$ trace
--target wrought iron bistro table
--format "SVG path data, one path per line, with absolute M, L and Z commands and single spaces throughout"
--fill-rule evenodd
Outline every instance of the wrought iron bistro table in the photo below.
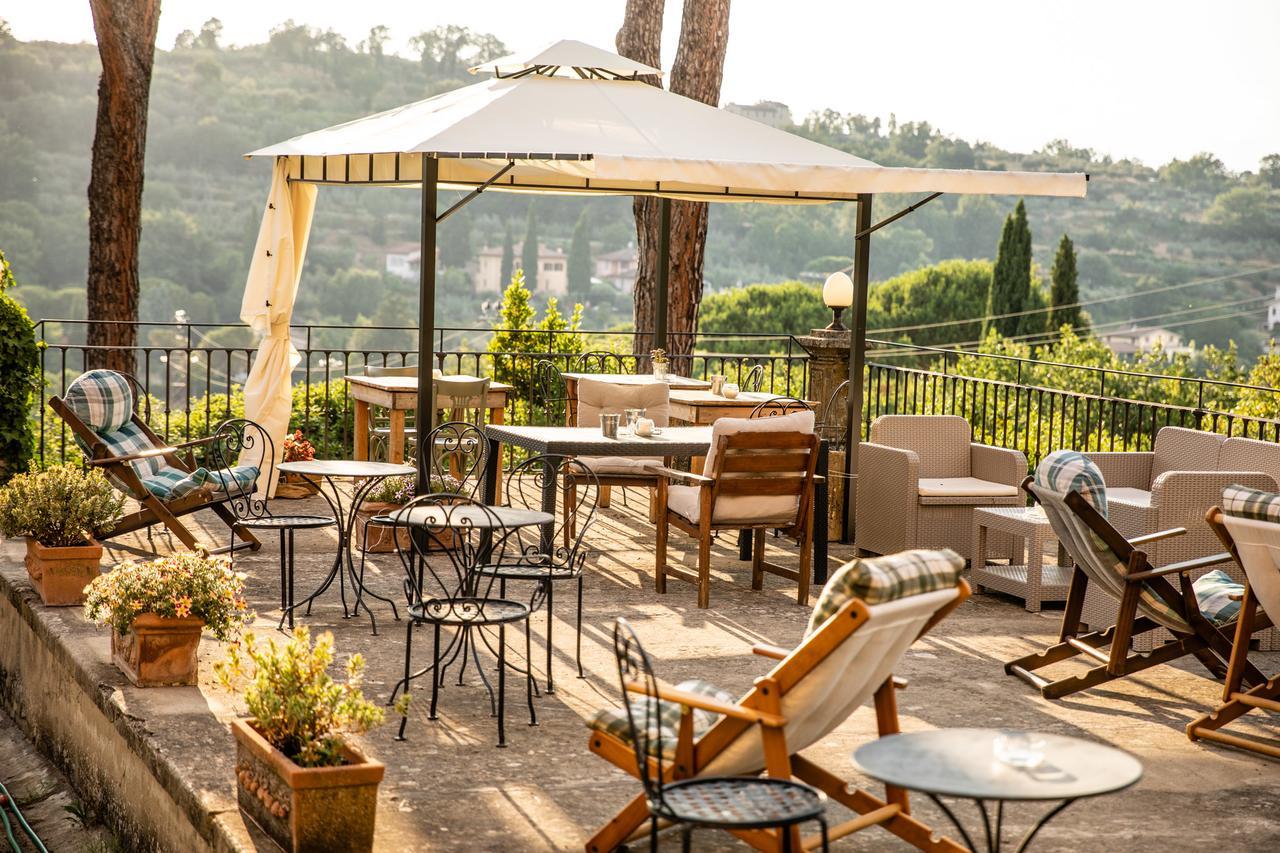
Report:
M 486 459 L 485 494 L 487 503 L 496 503 L 497 475 L 501 457 L 500 447 L 503 442 L 543 455 L 583 456 L 684 457 L 706 456 L 710 446 L 712 430 L 711 426 L 667 427 L 658 435 L 643 437 L 620 433 L 617 438 L 605 438 L 597 427 L 553 427 L 492 425 L 485 427 L 489 443 L 489 452 Z M 815 487 L 813 559 L 814 582 L 820 585 L 826 582 L 828 570 L 828 487 L 824 476 Z M 542 509 L 554 517 L 557 485 L 553 478 L 549 478 L 542 491 Z M 553 523 L 543 525 L 542 547 L 549 550 L 553 533 Z M 820 452 L 819 473 L 824 473 L 825 441 Z M 739 559 L 750 559 L 750 552 L 740 550 Z
M 301 476 L 314 485 L 333 511 L 338 531 L 338 547 L 333 566 L 322 584 L 310 595 L 295 604 L 291 600 L 282 617 L 282 621 L 301 605 L 306 603 L 308 616 L 313 601 L 327 590 L 337 577 L 345 618 L 355 617 L 362 605 L 370 617 L 373 633 L 377 633 L 375 616 L 362 597 L 367 594 L 390 605 L 397 622 L 399 618 L 394 602 L 365 588 L 361 571 L 357 571 L 351 553 L 351 543 L 358 510 L 367 496 L 377 484 L 387 477 L 415 475 L 417 469 L 410 465 L 367 461 L 315 460 L 281 463 L 276 470 Z M 335 480 L 354 480 L 354 490 L 347 509 L 344 513 L 342 495 Z M 348 610 L 344 575 L 349 575 L 355 596 L 354 605 Z
M 987 851 L 997 853 L 1001 848 L 1005 802 L 1015 801 L 1059 801 L 1027 831 L 1015 849 L 1019 853 L 1025 851 L 1041 828 L 1077 799 L 1117 792 L 1135 784 L 1143 774 L 1142 764 L 1130 754 L 1110 746 L 1067 736 L 991 729 L 955 728 L 886 736 L 866 744 L 853 753 L 854 763 L 865 773 L 889 785 L 924 792 L 958 829 L 967 847 L 976 853 L 979 849 L 951 809 L 939 797 L 974 799 L 981 815 Z M 1041 757 L 1035 766 L 1018 767 L 997 758 L 999 738 L 1020 735 L 1040 743 L 1034 750 Z M 996 803 L 993 827 L 987 801 Z

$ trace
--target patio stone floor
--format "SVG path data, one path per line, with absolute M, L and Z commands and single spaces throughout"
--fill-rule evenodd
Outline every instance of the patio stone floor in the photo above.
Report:
M 809 610 L 796 605 L 790 583 L 767 575 L 763 593 L 752 592 L 734 542 L 723 536 L 714 549 L 711 609 L 696 609 L 693 588 L 673 579 L 665 597 L 652 591 L 653 536 L 639 493 L 599 515 L 587 568 L 583 647 L 585 679 L 575 677 L 572 587 L 558 589 L 555 632 L 556 693 L 535 699 L 539 726 L 529 728 L 521 678 L 507 678 L 507 749 L 495 749 L 495 722 L 473 665 L 460 688 L 451 668 L 436 722 L 426 720 L 430 681 L 416 680 L 406 742 L 395 742 L 396 716 L 360 740 L 367 753 L 388 764 L 378 814 L 377 850 L 580 850 L 585 839 L 639 791 L 638 783 L 588 752 L 585 721 L 596 709 L 619 702 L 610 633 L 615 616 L 631 620 L 665 681 L 701 677 L 740 693 L 772 663 L 748 652 L 755 641 L 791 646 L 802 636 Z M 1054 638 L 1061 610 L 1030 614 L 1013 598 L 977 594 L 908 653 L 897 674 L 911 681 L 899 698 L 903 730 L 964 726 L 1011 726 L 1082 736 L 1129 749 L 1142 759 L 1147 773 L 1139 785 L 1120 794 L 1074 804 L 1041 832 L 1033 851 L 1207 850 L 1238 851 L 1280 849 L 1280 763 L 1186 740 L 1184 724 L 1216 702 L 1221 687 L 1191 665 L 1167 666 L 1053 703 L 1002 672 L 1002 661 L 1048 643 Z M 234 810 L 230 736 L 220 743 L 211 718 L 228 719 L 243 708 L 211 679 L 219 647 L 207 638 L 202 645 L 200 697 L 183 690 L 182 712 L 168 715 L 162 690 L 133 700 L 151 728 L 190 748 L 167 754 L 190 771 L 211 810 Z M 368 662 L 366 693 L 384 700 L 403 667 L 405 629 L 382 603 L 375 603 L 379 634 L 371 634 L 369 618 L 343 619 L 335 585 L 301 622 L 334 633 L 340 655 L 360 651 Z M 278 616 L 278 549 L 272 537 L 258 553 L 237 555 L 237 565 L 247 573 L 260 635 L 271 634 Z M 880 787 L 852 770 L 850 752 L 874 733 L 874 715 L 868 706 L 805 755 L 877 794 Z M 332 562 L 335 533 L 324 530 L 298 535 L 297 596 L 314 589 Z M 372 556 L 367 583 L 387 596 L 399 597 L 399 563 L 394 554 Z M 835 844 L 836 849 L 879 851 L 910 848 L 874 827 Z M 1017 838 L 1045 807 L 1037 804 L 1010 807 L 1007 838 Z M 703 830 L 694 837 L 697 849 L 745 849 L 726 835 Z M 145 535 L 134 535 L 115 542 L 110 552 L 120 559 L 149 547 Z M 913 812 L 944 832 L 945 820 L 924 797 L 915 797 Z M 533 621 L 535 669 L 541 674 L 546 619 L 540 612 Z M 277 512 L 326 512 L 316 498 L 278 504 Z M 673 533 L 673 558 L 693 564 L 693 541 Z M 429 660 L 430 631 L 418 630 L 414 660 Z M 771 556 L 794 565 L 795 550 L 769 538 Z M 1255 656 L 1263 671 L 1280 671 L 1280 652 Z M 211 518 L 200 519 L 207 541 L 226 534 Z M 523 637 L 512 631 L 509 660 L 523 656 Z M 832 543 L 833 569 L 852 549 Z M 163 551 L 174 546 L 158 531 L 153 544 Z M 15 543 L 7 543 L 5 562 L 14 569 Z M 833 804 L 832 825 L 849 816 Z M 971 805 L 959 808 L 966 822 L 976 817 Z M 191 727 L 191 713 L 205 724 Z

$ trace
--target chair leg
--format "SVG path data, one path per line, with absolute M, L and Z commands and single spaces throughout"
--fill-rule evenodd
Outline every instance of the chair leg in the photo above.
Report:
M 813 526 L 811 516 L 805 523 L 799 542 L 799 559 L 797 600 L 799 605 L 804 606 L 808 604 L 812 574 L 813 540 Z
M 698 581 L 697 606 L 701 609 L 709 608 L 710 578 L 710 557 L 711 537 L 709 529 L 704 528 L 699 536 L 698 551 Z
M 430 706 L 428 718 L 432 720 L 437 720 L 438 692 L 442 678 L 440 662 L 440 642 L 441 626 L 438 622 L 433 625 L 433 656 L 432 679 L 432 689 Z
M 584 582 L 584 574 L 579 574 L 577 581 L 576 638 L 576 660 L 579 678 L 584 678 L 581 653 L 582 645 L 582 617 Z
M 651 853 L 655 853 L 658 849 L 658 830 L 659 828 L 657 814 L 652 814 L 650 824 L 650 849 Z
M 611 502 L 612 487 L 608 485 L 602 485 L 599 489 L 598 507 L 602 509 L 606 509 L 610 508 Z
M 751 531 L 752 541 L 752 572 L 751 589 L 756 590 L 762 590 L 764 577 L 765 529 L 759 528 Z
M 548 578 L 544 582 L 546 586 L 546 608 L 547 620 L 546 643 L 546 691 L 549 695 L 554 693 L 554 681 L 552 669 L 553 661 L 553 625 L 554 621 L 553 610 L 553 599 L 555 583 Z
M 286 577 L 287 555 L 287 531 L 282 529 L 280 532 L 280 539 L 279 543 L 280 551 L 280 591 L 281 607 L 282 611 L 286 609 L 287 605 L 286 598 L 286 590 L 287 582 Z
M 506 745 L 505 734 L 505 696 L 506 666 L 505 623 L 499 625 L 498 638 L 498 690 L 497 707 L 498 729 L 498 747 L 503 749 Z
M 531 665 L 531 619 L 526 619 L 526 657 L 526 682 L 527 702 L 530 715 L 530 726 L 537 726 L 536 710 L 533 701 L 535 686 L 535 679 Z
M 294 627 L 294 588 L 295 566 L 295 531 L 290 527 L 288 534 L 287 589 L 287 603 L 288 623 L 291 631 Z
M 669 534 L 669 523 L 665 509 L 660 509 L 658 518 L 655 548 L 655 588 L 657 593 L 661 594 L 666 592 L 666 581 L 667 549 Z
M 691 842 L 693 829 L 692 825 L 685 825 L 681 831 L 681 845 L 682 853 L 690 853 L 692 846 Z
M 410 689 L 411 663 L 411 653 L 414 619 L 409 619 L 407 626 L 405 644 L 405 662 L 402 686 L 406 697 Z M 407 712 L 401 719 L 396 740 L 404 741 L 407 722 Z M 432 675 L 434 684 L 435 675 L 434 671 Z M 395 695 L 393 690 L 393 700 Z

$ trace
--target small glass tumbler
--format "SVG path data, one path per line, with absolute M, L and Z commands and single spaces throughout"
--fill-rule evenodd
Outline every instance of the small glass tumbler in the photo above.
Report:
M 621 416 L 616 413 L 602 413 L 600 416 L 601 432 L 604 438 L 614 439 L 618 438 L 619 424 Z
M 624 408 L 623 415 L 622 427 L 624 431 L 634 434 L 636 424 L 639 419 L 645 417 L 647 411 L 643 408 Z

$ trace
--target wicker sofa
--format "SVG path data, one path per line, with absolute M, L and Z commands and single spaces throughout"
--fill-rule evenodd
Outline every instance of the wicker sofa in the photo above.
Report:
M 859 447 L 855 545 L 862 553 L 887 554 L 915 548 L 950 548 L 962 554 L 971 553 L 973 508 L 980 506 L 1025 506 L 1025 499 L 1018 487 L 1027 474 L 1027 461 L 1023 452 L 974 443 L 969 422 L 958 416 L 884 415 L 871 424 L 870 440 Z M 1013 538 L 994 534 L 988 541 L 988 551 L 993 557 L 1012 558 Z
M 1127 538 L 1179 527 L 1186 528 L 1187 534 L 1147 544 L 1145 549 L 1152 565 L 1163 566 L 1220 552 L 1223 547 L 1204 520 L 1206 512 L 1221 501 L 1223 489 L 1233 483 L 1274 492 L 1280 473 L 1280 445 L 1176 427 L 1163 427 L 1157 434 L 1152 452 L 1093 452 L 1084 454 L 1098 466 L 1106 483 L 1109 521 Z M 1111 623 L 1114 617 L 1115 601 L 1087 595 L 1081 619 L 1090 625 Z M 1223 567 L 1238 580 L 1244 580 L 1240 568 L 1233 563 Z M 1263 646 L 1272 647 L 1277 642 L 1272 630 L 1262 637 Z M 1145 635 L 1138 639 L 1158 643 L 1168 638 Z

